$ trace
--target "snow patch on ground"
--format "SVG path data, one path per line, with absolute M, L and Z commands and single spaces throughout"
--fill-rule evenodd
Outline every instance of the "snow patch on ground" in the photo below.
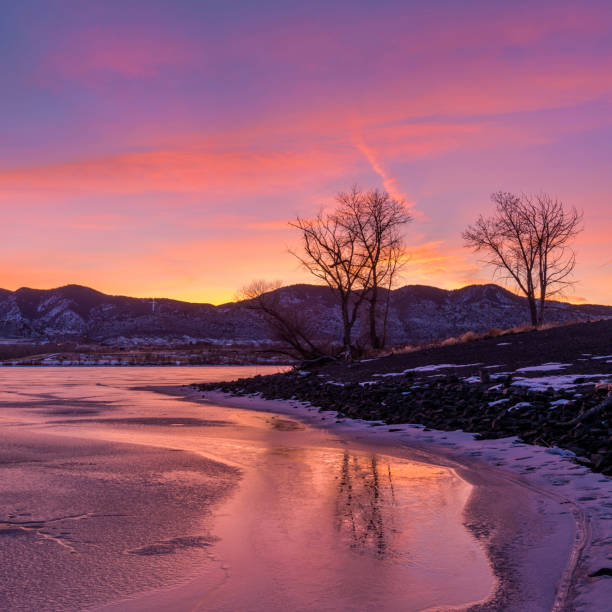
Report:
M 531 407 L 533 405 L 529 402 L 524 401 L 513 405 L 512 406 L 508 408 L 508 412 L 518 409 Z
M 488 403 L 488 406 L 493 407 L 491 406 L 496 406 L 510 401 L 510 399 L 508 398 L 504 398 L 502 399 L 501 399 L 494 401 Z
M 493 374 L 490 375 L 491 379 L 494 380 L 505 378 L 512 374 L 512 372 L 504 371 Z
M 528 377 L 518 377 L 512 381 L 512 385 L 524 386 L 534 390 L 545 390 L 551 387 L 555 390 L 570 389 L 574 389 L 579 383 L 575 380 L 580 380 L 584 381 L 589 379 L 593 382 L 612 382 L 612 374 L 602 374 L 582 375 L 570 374 L 568 375 L 555 375 L 551 376 L 527 378 Z
M 444 369 L 459 368 L 472 367 L 478 366 L 483 364 L 480 361 L 479 363 L 463 364 L 435 364 L 413 368 L 410 368 L 398 373 L 372 374 L 373 376 L 380 377 L 384 377 L 401 376 L 411 372 L 430 372 L 439 370 Z
M 561 369 L 572 366 L 572 364 L 553 362 L 549 362 L 538 366 L 529 366 L 520 368 L 515 371 L 517 372 L 528 372 L 551 371 Z
M 553 407 L 566 405 L 571 403 L 572 400 L 568 399 L 562 399 L 564 398 L 550 402 L 550 406 Z

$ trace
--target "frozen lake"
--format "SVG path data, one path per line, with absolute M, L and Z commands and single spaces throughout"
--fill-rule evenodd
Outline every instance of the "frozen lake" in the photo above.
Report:
M 449 468 L 418 462 L 387 447 L 352 443 L 329 431 L 303 424 L 286 416 L 191 401 L 142 388 L 222 380 L 278 370 L 273 367 L 118 368 L 0 368 L 0 559 L 0 609 L 21 610 L 262 610 L 439 610 L 483 600 L 496 584 L 483 550 L 464 525 L 464 508 L 472 487 Z

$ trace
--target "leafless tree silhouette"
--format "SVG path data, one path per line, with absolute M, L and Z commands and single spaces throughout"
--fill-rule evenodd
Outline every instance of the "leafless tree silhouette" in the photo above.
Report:
M 298 218 L 291 225 L 301 231 L 303 252 L 293 253 L 313 276 L 326 283 L 339 298 L 343 327 L 343 351 L 347 359 L 351 358 L 354 352 L 352 333 L 360 308 L 366 302 L 368 306 L 369 336 L 371 347 L 381 348 L 385 345 L 387 319 L 391 289 L 405 252 L 401 228 L 412 219 L 403 203 L 392 198 L 387 192 L 377 190 L 363 191 L 354 186 L 351 190 L 337 194 L 335 208 L 330 212 L 322 211 L 313 219 Z M 381 289 L 386 289 L 384 304 L 380 305 Z
M 363 287 L 370 285 L 367 256 L 359 246 L 357 238 L 335 209 L 331 212 L 320 212 L 316 217 L 309 219 L 299 217 L 291 225 L 301 232 L 303 253 L 293 252 L 295 256 L 311 274 L 328 285 L 339 299 L 343 329 L 342 345 L 344 357 L 348 360 L 352 359 L 354 351 L 352 339 L 352 332 L 361 305 L 366 296 Z
M 488 257 L 485 262 L 507 279 L 514 281 L 519 289 L 527 298 L 532 326 L 543 324 L 546 301 L 550 296 L 561 294 L 573 282 L 570 278 L 575 266 L 575 254 L 570 244 L 581 230 L 582 213 L 545 193 L 534 196 L 525 195 L 519 196 L 505 192 L 497 192 L 490 197 L 496 206 L 495 215 L 486 218 L 481 215 L 474 224 L 468 227 L 462 234 L 467 247 L 487 253 Z
M 359 249 L 364 253 L 365 261 L 361 286 L 368 304 L 369 337 L 371 346 L 376 349 L 383 348 L 386 340 L 386 331 L 390 294 L 395 278 L 405 254 L 405 249 L 402 232 L 403 226 L 412 220 L 403 202 L 392 198 L 386 191 L 375 190 L 363 191 L 354 186 L 350 191 L 341 193 L 337 195 L 339 217 L 350 233 L 354 235 Z M 382 317 L 379 311 L 380 289 L 387 289 L 382 307 Z M 378 326 L 382 319 L 381 330 Z

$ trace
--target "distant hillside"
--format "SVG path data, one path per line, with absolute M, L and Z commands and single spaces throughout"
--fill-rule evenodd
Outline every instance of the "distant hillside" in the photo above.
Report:
M 216 344 L 261 343 L 270 340 L 264 321 L 243 303 L 230 303 L 218 306 L 161 299 L 152 300 L 108 295 L 79 285 L 70 285 L 56 289 L 42 290 L 23 288 L 13 292 L 0 289 L 0 337 L 47 341 L 74 340 L 112 345 L 171 344 L 205 341 Z M 420 285 L 405 286 L 392 292 L 388 328 L 389 342 L 395 345 L 427 341 L 458 335 L 470 330 L 480 332 L 493 328 L 507 328 L 527 323 L 525 300 L 496 285 L 472 285 L 451 291 Z M 334 340 L 341 334 L 339 314 L 334 297 L 326 287 L 307 285 L 294 285 L 277 290 L 281 303 L 301 312 L 314 322 L 319 339 Z M 579 305 L 551 302 L 548 308 L 547 320 L 556 322 L 579 321 L 612 317 L 612 306 Z

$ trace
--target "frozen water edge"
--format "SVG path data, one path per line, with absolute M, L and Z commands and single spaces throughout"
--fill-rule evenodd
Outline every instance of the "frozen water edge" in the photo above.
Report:
M 481 469 L 485 466 L 503 475 L 511 483 L 520 485 L 555 500 L 571 514 L 575 525 L 575 535 L 568 554 L 567 566 L 560 582 L 554 586 L 556 593 L 551 610 L 562 611 L 571 600 L 576 610 L 605 610 L 612 598 L 612 581 L 606 577 L 593 578 L 588 576 L 612 564 L 609 556 L 612 545 L 612 480 L 573 462 L 571 456 L 560 451 L 522 443 L 517 437 L 492 440 L 475 440 L 474 434 L 461 431 L 452 432 L 433 430 L 417 424 L 395 425 L 391 428 L 375 427 L 368 421 L 345 419 L 335 423 L 328 419 L 318 425 L 341 433 L 346 431 L 375 437 L 390 444 L 404 445 L 434 457 L 442 457 L 461 465 Z M 240 398 L 207 391 L 206 400 L 243 408 L 262 409 L 288 414 L 314 423 L 312 406 L 295 401 L 269 401 L 254 397 Z M 554 562 L 550 555 L 524 571 L 536 582 L 543 573 L 540 563 Z M 575 375 L 566 378 L 576 379 Z

